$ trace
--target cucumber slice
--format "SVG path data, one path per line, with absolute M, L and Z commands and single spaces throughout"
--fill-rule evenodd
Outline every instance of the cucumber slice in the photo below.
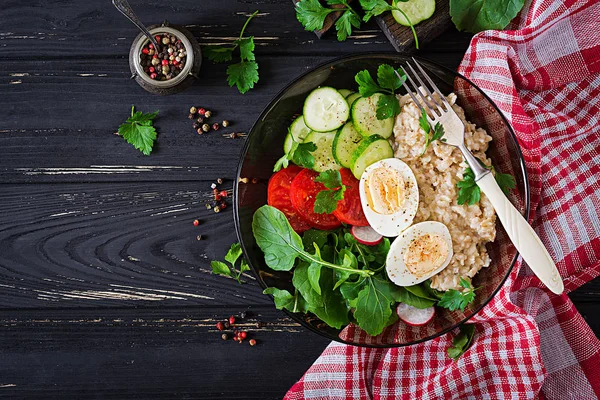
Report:
M 347 168 L 351 168 L 353 159 L 352 158 L 354 152 L 358 147 L 363 138 L 361 134 L 356 131 L 352 122 L 348 122 L 343 127 L 338 130 L 333 142 L 333 154 L 337 163 Z
M 337 164 L 334 158 L 332 149 L 333 141 L 336 135 L 336 131 L 324 132 L 319 132 L 313 131 L 305 138 L 305 143 L 311 142 L 316 145 L 317 149 L 312 153 L 315 159 L 315 163 L 313 169 L 318 172 L 322 172 L 331 169 L 339 170 L 341 166 Z
M 387 138 L 391 136 L 393 131 L 394 121 L 393 117 L 383 120 L 378 120 L 376 116 L 377 103 L 382 94 L 377 93 L 369 97 L 361 98 L 355 101 L 352 106 L 352 120 L 357 131 L 366 137 L 373 135 L 378 135 L 383 138 Z
M 361 97 L 359 93 L 353 93 L 346 97 L 346 99 L 350 107 L 352 107 L 352 105 L 357 99 Z
M 348 119 L 350 111 L 348 104 L 343 96 L 337 90 L 330 87 L 322 87 L 312 91 L 305 100 L 304 105 L 303 113 L 306 126 L 314 131 L 321 132 L 329 132 L 337 129 L 343 125 Z
M 296 119 L 290 126 L 290 131 L 294 140 L 299 143 L 302 143 L 306 137 L 311 131 L 305 124 L 303 116 L 302 115 Z
M 365 169 L 372 164 L 376 162 L 384 159 L 393 157 L 393 149 L 388 141 L 377 135 L 373 135 L 363 140 L 353 154 L 353 159 L 352 172 L 357 179 L 360 179 Z
M 339 89 L 338 92 L 344 96 L 346 98 L 350 95 L 354 93 L 354 91 L 347 89 Z
M 294 141 L 292 137 L 291 132 L 289 132 L 286 136 L 283 147 L 284 153 L 284 154 L 288 154 L 288 153 L 292 147 Z
M 404 12 L 409 19 L 413 26 L 431 17 L 435 11 L 435 0 L 416 0 L 400 1 L 394 0 L 393 5 Z M 393 18 L 401 25 L 405 26 L 409 26 L 411 25 L 404 15 L 400 12 L 393 9 L 392 14 Z

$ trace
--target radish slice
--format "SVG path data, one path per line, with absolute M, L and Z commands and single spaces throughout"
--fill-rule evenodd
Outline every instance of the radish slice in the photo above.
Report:
M 435 308 L 431 307 L 423 309 L 419 309 L 404 303 L 399 303 L 397 307 L 397 314 L 403 321 L 409 325 L 414 326 L 421 326 L 427 324 L 433 317 L 435 313 Z
M 372 246 L 378 244 L 383 240 L 383 236 L 378 233 L 372 228 L 369 226 L 352 226 L 351 231 L 352 234 L 359 243 Z

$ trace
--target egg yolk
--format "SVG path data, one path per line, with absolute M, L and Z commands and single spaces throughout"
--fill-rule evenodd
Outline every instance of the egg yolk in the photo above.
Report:
M 378 214 L 389 215 L 393 214 L 401 210 L 404 204 L 406 192 L 405 183 L 404 179 L 398 171 L 392 168 L 377 167 L 370 173 L 365 182 L 365 190 L 367 197 L 369 207 Z
M 428 275 L 442 265 L 446 259 L 449 253 L 449 249 L 448 245 L 441 235 L 426 233 L 412 240 L 407 249 L 404 255 L 404 261 L 407 268 L 413 275 L 419 278 Z

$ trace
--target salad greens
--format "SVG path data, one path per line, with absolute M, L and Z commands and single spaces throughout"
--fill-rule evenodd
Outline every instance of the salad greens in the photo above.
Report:
M 450 15 L 454 24 L 458 30 L 465 30 L 472 33 L 475 33 L 486 30 L 492 30 L 504 29 L 522 8 L 524 4 L 524 0 L 497 0 L 493 1 L 477 0 L 450 0 Z
M 273 172 L 277 172 L 283 168 L 287 168 L 290 161 L 299 166 L 310 169 L 314 168 L 315 160 L 312 154 L 317 148 L 315 144 L 311 142 L 301 143 L 296 142 L 292 136 L 292 145 L 289 151 L 285 154 L 275 163 Z
M 370 335 L 377 335 L 397 319 L 394 306 L 400 301 L 417 308 L 426 308 L 436 305 L 454 310 L 463 309 L 475 298 L 475 291 L 468 282 L 464 282 L 465 291 L 437 292 L 426 283 L 409 287 L 399 287 L 391 282 L 385 273 L 385 260 L 390 247 L 390 240 L 385 238 L 376 246 L 369 246 L 358 243 L 347 227 L 326 231 L 311 229 L 300 236 L 293 230 L 284 214 L 276 208 L 266 205 L 259 208 L 254 215 L 252 227 L 257 244 L 264 253 L 267 265 L 276 271 L 293 271 L 292 283 L 295 289 L 294 293 L 278 288 L 267 288 L 264 293 L 273 295 L 277 308 L 297 312 L 311 312 L 330 326 L 339 328 L 351 322 L 355 322 Z
M 368 70 L 361 71 L 356 74 L 355 79 L 359 86 L 359 92 L 362 97 L 368 97 L 376 93 L 383 93 L 383 95 L 379 98 L 376 111 L 376 116 L 378 120 L 382 120 L 397 116 L 401 111 L 399 102 L 395 95 L 395 91 L 400 88 L 406 79 L 406 77 L 401 69 L 396 70 L 391 66 L 387 64 L 383 64 L 379 66 L 377 73 L 377 83 L 373 78 Z M 400 78 L 396 73 L 400 74 Z
M 314 212 L 320 214 L 326 213 L 329 214 L 333 213 L 337 207 L 338 202 L 344 198 L 344 193 L 346 189 L 346 185 L 343 185 L 340 172 L 332 169 L 320 173 L 316 179 L 315 177 L 315 182 L 321 182 L 327 189 L 318 193 L 315 200 L 314 208 Z
M 474 325 L 470 324 L 464 324 L 460 326 L 460 333 L 453 338 L 452 346 L 447 349 L 448 356 L 456 360 L 469 348 L 472 342 L 475 331 Z
M 211 269 L 214 274 L 231 277 L 241 284 L 244 283 L 240 280 L 242 273 L 251 270 L 243 256 L 240 263 L 239 271 L 235 265 L 237 261 L 242 255 L 242 251 L 240 243 L 233 243 L 225 256 L 225 259 L 229 264 L 219 261 L 211 261 Z
M 458 194 L 457 203 L 461 205 L 466 203 L 470 205 L 478 203 L 481 197 L 481 191 L 475 180 L 475 176 L 471 168 L 468 166 L 463 174 L 463 179 L 457 182 L 456 185 L 458 189 Z M 486 165 L 478 159 L 481 165 L 488 169 L 490 169 L 494 175 L 496 181 L 505 195 L 509 195 L 510 191 L 516 187 L 516 181 L 512 175 L 497 172 L 493 166 L 488 166 Z

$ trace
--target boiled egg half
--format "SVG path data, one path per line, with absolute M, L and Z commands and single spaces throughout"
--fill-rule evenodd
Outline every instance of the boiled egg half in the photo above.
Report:
M 399 286 L 411 286 L 422 282 L 441 271 L 448 266 L 453 255 L 452 239 L 449 230 L 443 223 L 432 221 L 425 221 L 414 225 L 407 229 L 393 241 L 387 256 L 386 269 L 390 280 Z
M 361 177 L 359 185 L 361 203 L 364 214 L 371 227 L 378 233 L 384 236 L 392 237 L 397 236 L 411 225 L 417 212 L 419 201 L 419 195 L 417 183 L 414 174 L 408 165 L 399 159 L 395 158 L 388 158 L 377 162 L 367 167 Z

